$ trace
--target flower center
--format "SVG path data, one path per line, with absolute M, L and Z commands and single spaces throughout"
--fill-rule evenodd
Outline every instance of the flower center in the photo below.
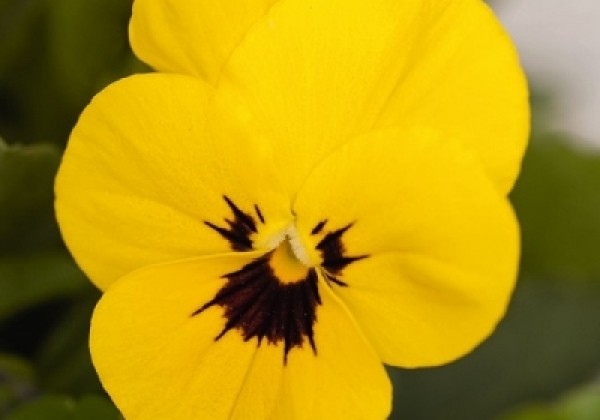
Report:
M 289 238 L 287 238 L 282 241 L 272 253 L 269 263 L 276 278 L 283 284 L 294 283 L 302 281 L 306 278 L 309 269 L 297 256 Z
M 283 283 L 291 283 L 303 280 L 306 276 L 309 268 L 313 266 L 306 250 L 296 230 L 295 226 L 291 224 L 284 230 L 267 241 L 267 247 L 273 250 L 270 259 L 270 264 L 277 278 Z
M 260 248 L 266 247 L 269 251 L 235 271 L 223 274 L 224 284 L 214 297 L 191 314 L 195 316 L 214 306 L 222 307 L 225 321 L 222 331 L 214 340 L 219 340 L 231 330 L 238 330 L 245 342 L 256 338 L 259 346 L 264 342 L 275 345 L 283 344 L 284 365 L 292 348 L 302 348 L 308 345 L 316 356 L 317 348 L 314 338 L 314 326 L 317 321 L 318 308 L 321 304 L 320 289 L 325 283 L 330 287 L 348 287 L 341 274 L 347 266 L 368 256 L 365 255 L 349 256 L 342 239 L 353 223 L 334 229 L 327 229 L 328 219 L 321 220 L 310 233 L 315 241 L 314 250 L 321 256 L 318 263 L 311 259 L 294 225 L 290 225 L 263 243 L 259 232 L 268 225 L 268 220 L 256 203 L 251 209 L 241 209 L 229 197 L 223 196 L 232 213 L 220 225 L 206 220 L 205 225 L 226 240 L 234 251 L 251 251 L 256 249 L 254 241 L 258 239 Z M 325 281 L 320 285 L 319 276 Z

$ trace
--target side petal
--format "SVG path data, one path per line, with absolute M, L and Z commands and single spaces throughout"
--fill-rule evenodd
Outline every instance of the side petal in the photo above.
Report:
M 505 312 L 516 278 L 519 250 L 518 227 L 509 203 L 495 188 L 481 167 L 480 160 L 461 144 L 438 136 L 434 131 L 422 129 L 405 130 L 391 129 L 366 135 L 347 144 L 327 159 L 313 172 L 297 197 L 294 209 L 304 243 L 312 244 L 312 259 L 330 274 L 330 285 L 347 305 L 384 361 L 393 365 L 410 367 L 442 364 L 464 355 L 489 335 Z
M 234 52 L 219 83 L 220 94 L 237 96 L 246 103 L 277 148 L 275 160 L 286 173 L 288 188 L 295 192 L 312 168 L 330 152 L 351 138 L 377 128 L 422 123 L 447 133 L 473 148 L 483 161 L 487 173 L 503 193 L 509 191 L 519 171 L 528 131 L 527 87 L 512 44 L 485 4 L 479 0 L 422 0 L 408 1 L 386 0 L 287 0 L 273 6 L 266 18 L 257 24 Z
M 225 323 L 222 309 L 213 307 L 195 316 L 190 316 L 203 304 L 214 297 L 223 282 L 222 274 L 232 272 L 250 261 L 249 256 L 238 255 L 184 261 L 141 269 L 116 282 L 103 296 L 94 313 L 90 341 L 93 360 L 104 386 L 126 418 L 134 420 L 173 419 L 237 419 L 260 418 L 312 419 L 316 418 L 379 419 L 389 415 L 391 400 L 391 386 L 382 365 L 344 308 L 330 292 L 324 291 L 315 329 L 316 356 L 310 347 L 294 348 L 284 363 L 282 345 L 246 340 L 234 329 L 215 341 Z
M 269 162 L 258 142 L 241 140 L 245 135 L 230 123 L 238 117 L 234 112 L 229 116 L 220 115 L 210 104 L 210 88 L 201 81 L 188 76 L 152 74 L 136 76 L 119 81 L 100 93 L 84 111 L 72 133 L 56 181 L 56 212 L 63 236 L 75 258 L 86 273 L 100 288 L 104 288 L 121 276 L 144 265 L 189 257 L 232 251 L 232 242 L 213 227 L 234 230 L 225 219 L 235 221 L 237 217 L 226 197 L 253 221 L 255 230 L 279 229 L 288 222 L 289 200 L 280 194 L 270 170 Z M 244 233 L 255 235 L 251 228 Z
M 200 76 L 213 85 L 218 78 L 222 67 L 232 51 L 252 25 L 264 15 L 276 0 L 237 0 L 231 1 L 209 0 L 136 0 L 133 5 L 133 12 L 130 24 L 130 41 L 134 51 L 138 57 L 159 71 L 179 73 Z

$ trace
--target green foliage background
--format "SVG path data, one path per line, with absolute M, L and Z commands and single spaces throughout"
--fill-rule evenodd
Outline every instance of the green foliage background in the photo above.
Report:
M 125 34 L 132 0 L 0 0 L 0 137 L 0 252 L 0 417 L 11 420 L 118 419 L 119 414 L 104 394 L 89 360 L 87 341 L 90 315 L 99 295 L 77 268 L 62 243 L 53 215 L 53 180 L 67 136 L 82 108 L 97 91 L 114 79 L 147 69 L 131 55 Z M 523 251 L 520 281 L 507 315 L 493 336 L 466 358 L 445 367 L 411 371 L 389 369 L 395 385 L 393 418 L 417 420 L 600 420 L 600 260 L 600 155 L 576 147 L 565 136 L 545 130 L 545 121 L 551 114 L 551 103 L 546 96 L 533 95 L 534 134 L 521 177 L 512 198 L 522 225 Z

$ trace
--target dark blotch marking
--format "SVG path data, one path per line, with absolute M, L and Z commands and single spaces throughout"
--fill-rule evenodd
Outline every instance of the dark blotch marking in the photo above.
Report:
M 328 220 L 326 219 L 320 222 L 312 229 L 311 234 L 312 235 L 316 235 L 320 233 L 322 231 Z
M 261 222 L 261 223 L 265 224 L 265 220 L 263 215 L 259 207 L 256 204 L 254 205 L 255 211 L 258 217 Z
M 231 199 L 224 195 L 223 198 L 231 210 L 234 216 L 233 220 L 225 219 L 228 227 L 221 227 L 204 220 L 204 224 L 215 231 L 231 244 L 231 248 L 235 251 L 247 251 L 252 250 L 253 243 L 249 236 L 257 232 L 256 222 L 252 215 L 245 213 L 239 209 Z M 264 218 L 257 205 L 255 205 L 255 209 L 260 220 L 263 224 L 265 222 Z
M 322 266 L 326 280 L 342 287 L 348 287 L 347 283 L 339 279 L 342 272 L 350 263 L 364 259 L 368 255 L 356 256 L 353 257 L 345 255 L 346 251 L 342 241 L 342 236 L 353 226 L 353 222 L 339 229 L 331 232 L 324 236 L 322 240 L 317 244 L 316 249 L 321 252 L 322 260 Z M 319 232 L 323 227 L 326 220 L 317 225 L 313 231 L 318 229 Z
M 283 283 L 278 280 L 269 264 L 273 251 L 245 266 L 241 269 L 223 276 L 227 281 L 214 298 L 193 313 L 193 317 L 216 305 L 224 308 L 224 316 L 227 320 L 223 329 L 215 339 L 216 342 L 232 329 L 238 329 L 246 342 L 256 337 L 259 345 L 265 340 L 270 344 L 284 343 L 284 364 L 287 363 L 288 352 L 295 347 L 302 347 L 306 338 L 316 356 L 317 351 L 314 339 L 314 325 L 316 321 L 316 307 L 322 303 L 318 290 L 318 278 L 315 269 L 309 269 L 306 278 L 293 283 Z
M 318 276 L 315 268 L 308 269 L 306 277 L 295 282 L 281 282 L 276 276 L 270 264 L 274 250 L 248 264 L 239 270 L 222 276 L 227 281 L 213 298 L 190 315 L 197 316 L 210 307 L 217 306 L 224 308 L 225 325 L 220 333 L 214 338 L 216 342 L 233 329 L 239 330 L 245 342 L 257 337 L 259 347 L 265 341 L 269 344 L 283 343 L 284 364 L 287 363 L 288 353 L 295 347 L 302 348 L 306 339 L 316 356 L 317 351 L 314 339 L 314 326 L 317 320 L 316 307 L 322 304 L 318 289 Z M 244 212 L 225 194 L 223 198 L 233 214 L 233 220 L 225 218 L 226 227 L 220 226 L 208 221 L 203 222 L 230 243 L 232 249 L 236 251 L 248 251 L 253 249 L 252 234 L 257 233 L 257 220 L 264 224 L 266 220 L 257 204 L 253 205 L 257 219 L 251 214 Z M 315 248 L 321 252 L 322 263 L 320 268 L 326 281 L 341 287 L 349 286 L 339 278 L 342 272 L 348 265 L 368 256 L 347 256 L 341 237 L 354 225 L 350 223 L 342 228 L 328 233 L 319 242 Z M 310 234 L 317 235 L 322 232 L 329 220 L 323 219 L 313 229 Z

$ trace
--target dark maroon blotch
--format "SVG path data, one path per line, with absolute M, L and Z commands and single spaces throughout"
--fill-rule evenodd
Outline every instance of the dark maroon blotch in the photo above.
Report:
M 270 265 L 271 252 L 236 271 L 222 276 L 227 281 L 214 298 L 194 312 L 191 316 L 195 316 L 212 306 L 224 307 L 225 326 L 214 340 L 218 340 L 231 330 L 236 329 L 240 332 L 244 340 L 249 341 L 256 336 L 259 346 L 264 340 L 271 345 L 283 342 L 285 364 L 291 348 L 302 347 L 306 339 L 316 355 L 317 350 L 314 339 L 314 325 L 317 319 L 316 309 L 321 303 L 317 282 L 317 272 L 313 269 L 309 269 L 305 278 L 293 283 L 283 283 L 278 280 Z
M 342 287 L 348 287 L 347 283 L 339 278 L 345 268 L 352 263 L 364 259 L 368 255 L 354 256 L 349 256 L 345 255 L 347 252 L 342 241 L 342 236 L 353 226 L 353 222 L 341 228 L 333 231 L 326 234 L 321 241 L 317 244 L 316 249 L 321 252 L 322 261 L 321 265 L 324 271 L 325 279 L 332 283 Z M 318 228 L 319 231 L 324 227 L 319 223 L 313 231 Z
M 252 250 L 253 242 L 250 237 L 253 233 L 257 233 L 257 229 L 256 222 L 252 215 L 241 211 L 237 205 L 227 196 L 224 195 L 223 198 L 233 213 L 233 220 L 225 218 L 228 227 L 222 227 L 208 221 L 204 221 L 204 224 L 216 232 L 229 242 L 233 251 L 247 251 Z M 260 221 L 264 224 L 265 220 L 258 206 L 256 204 L 254 207 Z

